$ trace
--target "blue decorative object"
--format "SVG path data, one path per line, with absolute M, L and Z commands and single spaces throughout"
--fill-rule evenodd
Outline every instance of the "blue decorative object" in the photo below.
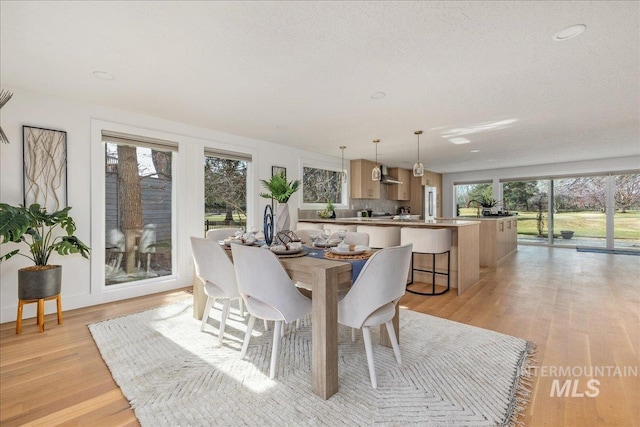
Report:
M 263 230 L 265 238 L 266 245 L 271 245 L 274 235 L 274 225 L 273 210 L 271 206 L 267 205 L 264 212 L 264 221 Z

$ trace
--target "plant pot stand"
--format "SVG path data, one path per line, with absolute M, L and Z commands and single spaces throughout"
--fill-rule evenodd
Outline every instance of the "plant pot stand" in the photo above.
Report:
M 44 332 L 44 301 L 55 299 L 57 304 L 57 314 L 58 324 L 62 324 L 63 322 L 61 299 L 61 294 L 59 294 L 44 298 L 25 300 L 19 299 L 18 306 L 16 328 L 16 334 L 21 334 L 23 309 L 24 304 L 37 303 L 37 324 L 39 328 L 39 332 Z

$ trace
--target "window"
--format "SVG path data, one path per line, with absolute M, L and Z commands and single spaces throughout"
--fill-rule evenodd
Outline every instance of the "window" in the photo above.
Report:
M 302 193 L 302 205 L 306 207 L 313 208 L 323 207 L 329 201 L 335 205 L 340 205 L 347 206 L 347 196 L 346 185 L 342 183 L 340 170 L 335 170 L 310 166 L 303 166 Z
M 214 152 L 205 152 L 204 165 L 205 211 L 204 226 L 205 232 L 210 229 L 219 228 L 237 227 L 246 229 L 247 213 L 247 174 L 249 159 L 237 156 L 231 156 Z
M 454 191 L 456 203 L 456 216 L 468 217 L 469 216 L 479 216 L 481 213 L 481 207 L 476 201 L 485 195 L 491 198 L 492 190 L 492 183 L 470 183 L 454 184 Z
M 174 144 L 162 141 L 151 141 L 127 135 L 103 134 L 105 154 L 105 222 L 106 240 L 105 263 L 105 285 L 111 285 L 169 275 L 173 275 L 173 260 L 174 246 L 172 237 L 174 226 L 173 203 L 174 196 L 173 173 L 174 157 L 178 147 Z

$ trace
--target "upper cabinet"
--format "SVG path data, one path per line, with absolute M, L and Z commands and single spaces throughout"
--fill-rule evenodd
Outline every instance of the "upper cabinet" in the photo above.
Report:
M 389 168 L 388 171 L 390 176 L 391 176 L 402 182 L 402 184 L 390 184 L 387 189 L 387 197 L 389 200 L 406 201 L 411 200 L 411 193 L 412 171 L 407 169 L 399 168 Z
M 372 172 L 376 164 L 374 162 L 362 159 L 351 160 L 350 165 L 350 170 L 351 174 L 350 185 L 351 198 L 362 199 L 380 199 L 380 181 L 373 181 L 371 177 L 372 176 Z

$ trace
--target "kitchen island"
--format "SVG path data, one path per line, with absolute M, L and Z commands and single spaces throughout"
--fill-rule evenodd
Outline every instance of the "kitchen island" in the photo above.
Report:
M 516 254 L 517 250 L 518 229 L 518 220 L 516 216 L 485 216 L 481 217 L 457 217 L 467 220 L 480 221 L 480 266 L 485 267 L 496 267 L 512 256 Z
M 479 281 L 480 269 L 479 228 L 480 222 L 472 220 L 447 219 L 429 220 L 403 219 L 359 217 L 355 218 L 319 219 L 299 219 L 298 222 L 340 225 L 355 225 L 383 227 L 397 227 L 399 232 L 400 228 L 446 228 L 451 230 L 451 261 L 450 270 L 451 286 L 457 289 L 458 295 L 464 293 Z M 431 269 L 431 256 L 415 254 L 415 268 L 426 269 Z M 415 281 L 431 283 L 431 275 L 415 271 Z M 442 256 L 436 263 L 438 270 L 446 270 L 446 257 Z M 440 285 L 446 284 L 444 277 L 438 277 L 436 283 Z

